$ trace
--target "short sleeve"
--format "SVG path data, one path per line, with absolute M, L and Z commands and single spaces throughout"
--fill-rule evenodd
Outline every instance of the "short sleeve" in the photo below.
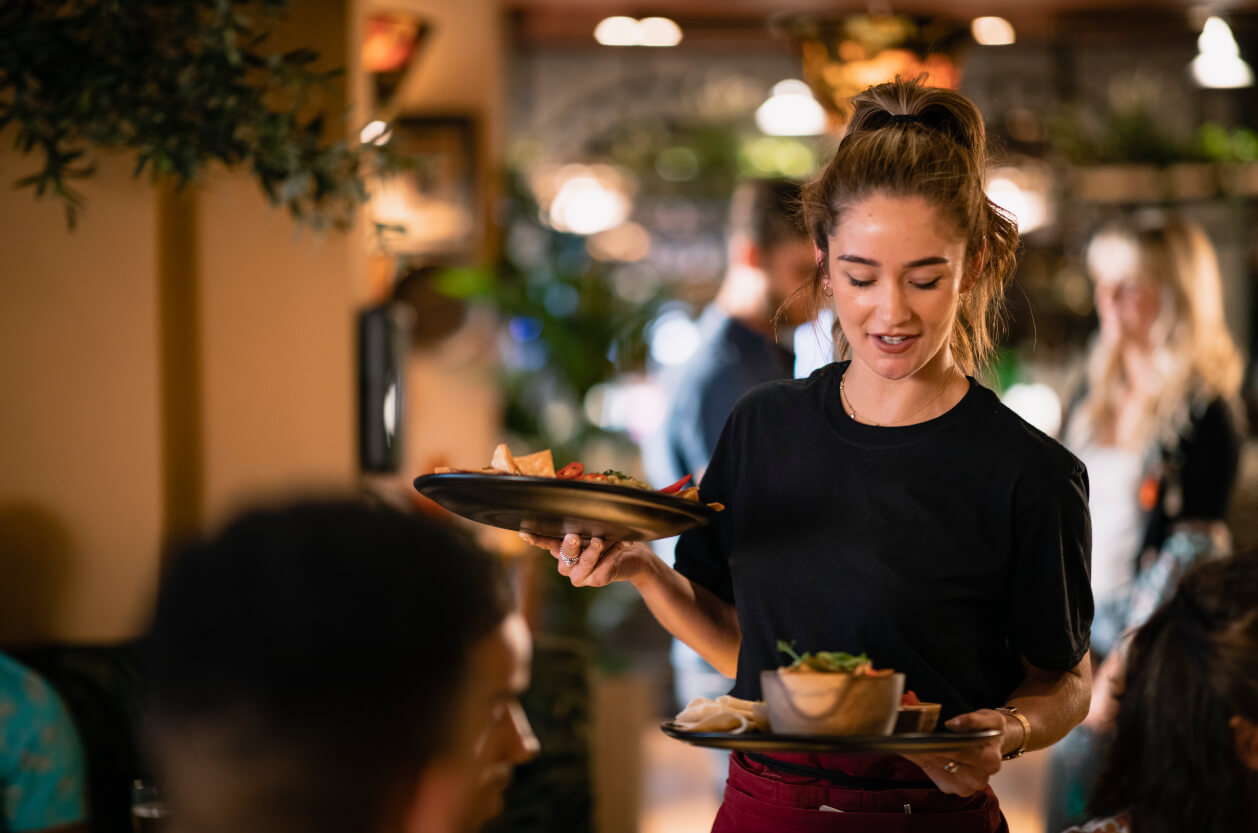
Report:
M 1088 652 L 1090 645 L 1090 629 L 1094 611 L 1090 582 L 1091 533 L 1086 470 L 1079 463 L 1075 471 L 1044 496 L 1037 499 L 1018 516 L 1016 526 L 1017 551 L 1015 555 L 1009 603 L 1014 646 L 1033 666 L 1052 671 L 1066 671 L 1076 666 Z
M 0 752 L 0 786 L 3 790 L 1 828 L 12 833 L 40 830 L 82 822 L 87 818 L 86 803 L 85 767 L 80 739 L 69 714 L 52 688 L 34 674 L 28 674 L 19 679 L 20 685 L 0 690 L 0 735 L 6 746 Z
M 729 564 L 729 551 L 732 538 L 731 506 L 734 498 L 727 485 L 731 480 L 730 466 L 732 461 L 730 451 L 733 416 L 726 423 L 718 440 L 709 465 L 700 482 L 699 500 L 705 503 L 717 502 L 725 506 L 709 524 L 686 531 L 678 538 L 674 566 L 677 571 L 696 584 L 702 586 L 727 603 L 734 604 L 733 582 Z

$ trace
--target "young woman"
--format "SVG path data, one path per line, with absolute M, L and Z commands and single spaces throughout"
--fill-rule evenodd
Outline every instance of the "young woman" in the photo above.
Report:
M 1136 632 L 1131 646 L 1116 723 L 1116 733 L 1091 802 L 1100 817 L 1072 831 L 1078 833 L 1173 833 L 1190 830 L 1205 833 L 1227 833 L 1258 830 L 1258 554 L 1201 562 L 1187 572 L 1170 599 Z
M 776 641 L 794 641 L 797 650 L 866 652 L 877 665 L 901 670 L 921 699 L 941 702 L 948 729 L 999 729 L 990 743 L 951 753 L 890 756 L 735 754 L 715 831 L 995 831 L 1008 829 L 987 781 L 1004 759 L 1050 744 L 1076 724 L 1086 712 L 1090 677 L 1086 661 L 1092 606 L 1088 583 L 1089 527 L 1085 468 L 1056 442 L 1026 424 L 972 378 L 991 350 L 993 321 L 1014 262 L 1016 227 L 984 196 L 985 128 L 975 105 L 956 93 L 897 80 L 856 96 L 852 121 L 829 166 L 805 192 L 805 214 L 818 258 L 812 296 L 834 305 L 843 361 L 826 366 L 805 380 L 770 383 L 747 393 L 729 418 L 700 488 L 702 499 L 727 506 L 714 523 L 681 535 L 673 570 L 639 544 L 537 540 L 559 559 L 558 571 L 579 586 L 631 580 L 661 623 L 734 680 L 734 696 L 757 699 L 760 672 L 784 664 Z
M 1163 211 L 1147 211 L 1114 221 L 1094 234 L 1085 256 L 1093 280 L 1100 326 L 1089 357 L 1087 382 L 1068 413 L 1063 442 L 1084 460 L 1090 472 L 1092 516 L 1096 518 L 1091 575 L 1097 611 L 1092 634 L 1093 661 L 1098 667 L 1090 712 L 1084 725 L 1054 750 L 1047 809 L 1050 831 L 1081 819 L 1092 774 L 1097 738 L 1110 735 L 1116 706 L 1110 683 L 1122 675 L 1124 633 L 1140 625 L 1173 590 L 1179 577 L 1196 561 L 1230 553 L 1230 538 L 1224 520 L 1236 479 L 1240 448 L 1238 392 L 1244 364 L 1224 321 L 1221 281 L 1215 251 L 1201 226 Z

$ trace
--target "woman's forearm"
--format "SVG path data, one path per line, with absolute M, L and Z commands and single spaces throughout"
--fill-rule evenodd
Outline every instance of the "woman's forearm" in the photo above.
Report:
M 1058 741 L 1087 716 L 1091 694 L 1091 674 L 1090 659 L 1086 657 L 1076 666 L 1067 672 L 1054 672 L 1034 667 L 1024 661 L 1025 679 L 1009 697 L 1007 704 L 1014 707 L 1030 722 L 1029 736 L 1025 740 L 1025 749 L 1030 750 L 1044 748 Z M 1016 718 L 1006 715 L 1007 726 L 1002 754 L 1012 752 L 1023 743 L 1022 728 Z
M 666 630 L 693 649 L 725 676 L 733 678 L 736 672 L 741 633 L 734 607 L 701 586 L 693 582 L 657 558 L 650 567 L 632 580 L 650 611 Z

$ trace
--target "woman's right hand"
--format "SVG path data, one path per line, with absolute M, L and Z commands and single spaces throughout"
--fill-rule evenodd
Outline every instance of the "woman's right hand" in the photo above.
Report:
M 599 538 L 591 538 L 583 548 L 580 536 L 570 533 L 561 539 L 533 535 L 522 531 L 519 536 L 529 544 L 548 550 L 556 560 L 558 572 L 569 579 L 573 586 L 599 587 L 618 581 L 630 581 L 636 584 L 648 577 L 655 554 L 645 543 L 618 542 L 609 544 Z

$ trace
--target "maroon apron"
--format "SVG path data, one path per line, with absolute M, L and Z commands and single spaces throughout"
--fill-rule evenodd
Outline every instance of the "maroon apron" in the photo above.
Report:
M 712 833 L 901 833 L 1008 833 L 1008 828 L 990 785 L 984 792 L 965 797 L 942 793 L 917 766 L 898 756 L 775 754 L 770 757 L 736 752 L 731 756 L 724 800 L 712 828 Z M 826 778 L 808 770 L 827 770 Z

